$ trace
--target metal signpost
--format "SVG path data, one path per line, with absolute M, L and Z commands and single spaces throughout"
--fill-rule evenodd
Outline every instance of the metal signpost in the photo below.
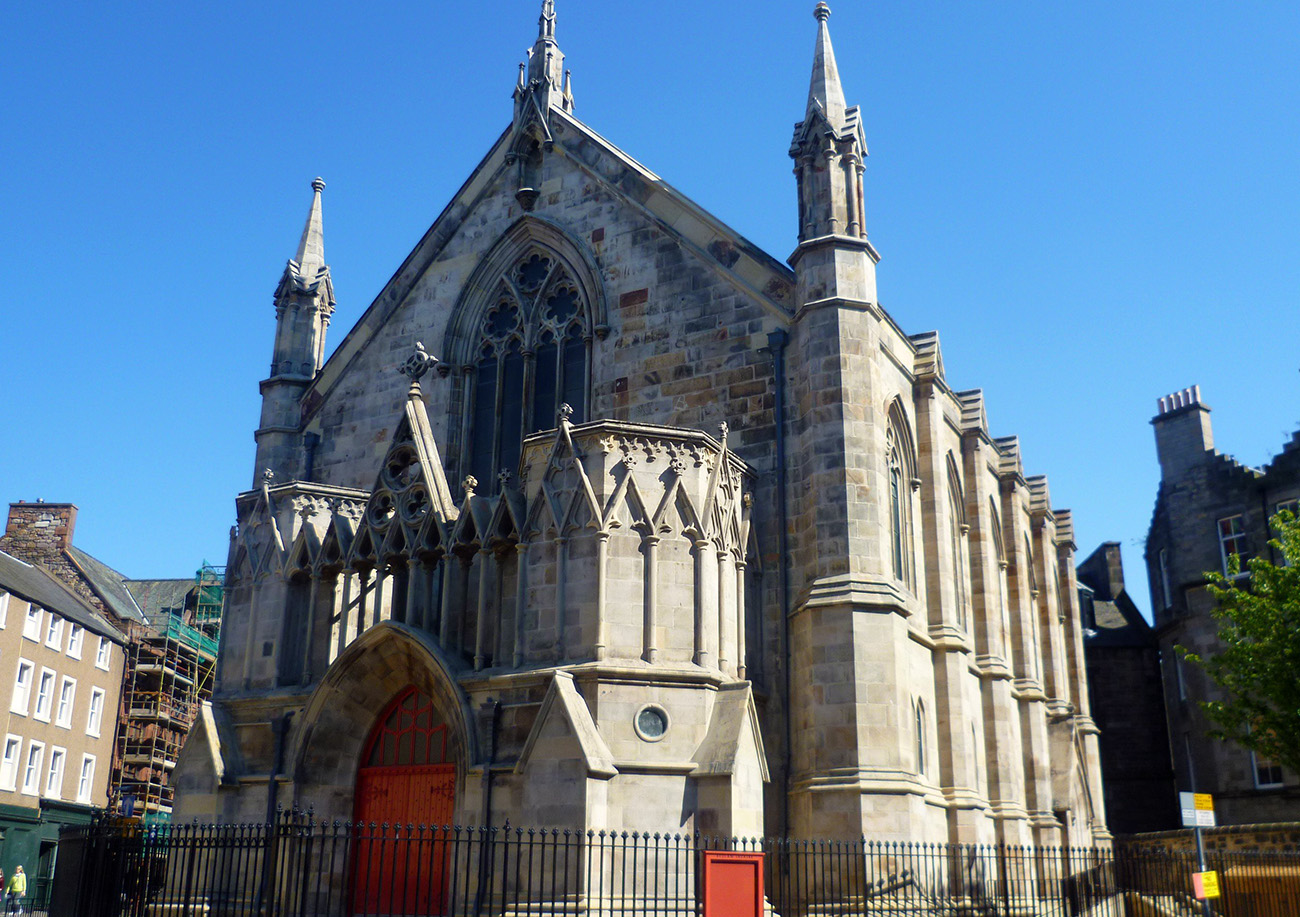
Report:
M 1200 872 L 1193 874 L 1194 895 L 1201 902 L 1206 917 L 1212 915 L 1209 899 L 1220 897 L 1219 878 L 1217 872 L 1207 870 L 1207 866 L 1202 831 L 1202 827 L 1214 827 L 1216 823 L 1213 805 L 1213 799 L 1211 794 L 1180 792 L 1180 807 L 1183 825 L 1194 829 Z

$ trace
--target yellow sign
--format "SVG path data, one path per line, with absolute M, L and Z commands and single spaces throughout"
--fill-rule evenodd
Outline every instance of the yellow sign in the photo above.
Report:
M 1198 810 L 1204 810 L 1213 811 L 1213 798 L 1211 794 L 1199 793 L 1194 794 L 1194 808 Z
M 1218 875 L 1216 870 L 1192 874 L 1195 898 L 1199 900 L 1218 898 L 1221 894 Z

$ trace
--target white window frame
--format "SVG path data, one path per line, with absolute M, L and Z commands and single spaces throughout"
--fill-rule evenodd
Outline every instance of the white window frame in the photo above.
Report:
M 64 675 L 60 684 L 59 695 L 55 717 L 55 725 L 67 729 L 71 729 L 73 712 L 75 708 L 75 699 L 77 680 L 70 676 Z
M 83 753 L 77 791 L 76 801 L 80 803 L 90 803 L 92 799 L 93 786 L 96 763 L 96 756 L 88 753 Z
M 62 795 L 67 753 L 65 748 L 57 746 L 51 746 L 49 765 L 46 771 L 46 776 L 44 796 L 48 798 L 61 799 Z
M 1248 576 L 1247 564 L 1250 558 L 1254 556 L 1250 551 L 1247 542 L 1248 537 L 1242 513 L 1219 518 L 1216 524 L 1216 532 L 1218 536 L 1222 567 L 1225 576 L 1229 576 L 1229 558 L 1234 554 L 1240 557 L 1240 571 L 1237 576 Z M 1225 534 L 1224 523 L 1228 523 L 1233 530 Z
M 57 674 L 54 670 L 47 667 L 42 667 L 39 679 L 36 683 L 37 693 L 35 708 L 32 715 L 34 719 L 44 722 L 50 722 L 51 714 L 54 704 L 55 687 L 57 682 Z M 45 691 L 47 684 L 49 691 Z
M 85 630 L 80 624 L 72 623 L 69 632 L 66 653 L 69 658 L 76 660 L 81 660 L 85 634 Z
M 1253 750 L 1250 754 L 1253 781 L 1256 789 L 1275 789 L 1283 787 L 1284 783 L 1281 766 L 1266 758 L 1259 757 Z M 1261 771 L 1275 771 L 1277 780 L 1261 780 Z
M 48 622 L 45 645 L 57 652 L 62 650 L 64 624 L 63 619 L 58 615 L 51 611 Z
M 102 726 L 103 710 L 106 693 L 103 688 L 93 687 L 91 696 L 85 733 L 97 739 L 101 736 Z
M 0 590 L 0 629 L 4 629 L 7 625 L 7 616 L 10 602 L 11 594 L 4 590 Z
M 35 664 L 21 656 L 18 661 L 15 683 L 11 704 L 11 712 L 24 716 L 28 716 L 32 684 L 35 673 Z
M 17 785 L 22 746 L 22 737 L 8 733 L 5 738 L 3 757 L 0 761 L 0 790 L 11 791 L 17 790 Z
M 34 603 L 30 603 L 24 621 L 24 629 L 23 634 L 24 638 L 37 643 L 41 642 L 42 632 L 42 608 Z
M 96 654 L 95 666 L 100 669 L 106 671 L 110 669 L 110 648 L 111 644 L 107 637 L 100 636 Z
M 45 743 L 35 740 L 30 740 L 26 757 L 24 763 L 21 791 L 24 795 L 39 796 L 41 781 L 44 774 L 44 759 Z

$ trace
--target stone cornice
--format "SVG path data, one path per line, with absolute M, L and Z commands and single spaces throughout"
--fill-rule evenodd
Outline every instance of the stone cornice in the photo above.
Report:
M 916 599 L 904 591 L 894 581 L 879 578 L 843 574 L 820 579 L 807 589 L 806 596 L 796 603 L 791 613 L 792 617 L 807 609 L 842 605 L 853 606 L 853 610 L 871 613 L 895 613 L 907 618 L 913 614 Z

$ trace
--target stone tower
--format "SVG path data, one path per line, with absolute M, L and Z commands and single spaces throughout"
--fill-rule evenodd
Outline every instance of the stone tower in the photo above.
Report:
M 300 426 L 300 399 L 323 363 L 326 331 L 336 304 L 329 268 L 324 259 L 321 197 L 325 184 L 321 178 L 312 180 L 313 199 L 295 256 L 288 261 L 274 295 L 276 326 L 269 377 L 260 383 L 262 398 L 261 422 L 255 436 L 257 443 L 254 484 L 269 470 L 274 479 L 287 480 L 294 476 L 306 460 Z

